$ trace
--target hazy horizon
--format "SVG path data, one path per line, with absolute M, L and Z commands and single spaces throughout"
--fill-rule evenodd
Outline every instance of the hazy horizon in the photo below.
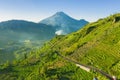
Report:
M 115 1 L 111 0 L 103 0 L 99 1 L 93 0 L 61 0 L 1 0 L 0 3 L 0 23 L 1 21 L 14 20 L 25 20 L 34 22 L 38 22 L 41 21 L 41 20 L 51 16 L 57 12 L 59 12 L 63 11 L 63 12 L 77 20 L 84 19 L 91 22 L 98 20 L 99 18 L 103 18 L 110 15 L 115 13 L 119 13 L 120 6 L 119 5 L 120 1 L 118 0 Z

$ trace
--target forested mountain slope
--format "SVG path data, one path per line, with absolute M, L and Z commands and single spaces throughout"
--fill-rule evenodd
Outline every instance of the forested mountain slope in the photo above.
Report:
M 50 26 L 44 24 L 40 24 L 32 22 L 21 20 L 10 20 L 8 21 L 0 22 L 0 64 L 1 64 L 7 61 L 11 61 L 15 59 L 19 59 L 22 58 L 23 54 L 26 54 L 27 53 L 34 48 L 42 46 L 44 42 L 48 41 L 49 40 L 55 36 L 55 29 L 54 29 Z

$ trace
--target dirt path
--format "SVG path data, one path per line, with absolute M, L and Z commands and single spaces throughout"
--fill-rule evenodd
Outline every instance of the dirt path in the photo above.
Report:
M 90 72 L 90 70 L 92 70 L 100 73 L 105 76 L 110 80 L 117 80 L 115 79 L 110 75 L 99 69 L 94 67 L 85 65 L 77 62 L 65 57 L 56 51 L 55 53 L 56 53 L 64 59 L 75 64 L 77 65 L 75 66 L 77 66 L 84 70 L 88 72 Z

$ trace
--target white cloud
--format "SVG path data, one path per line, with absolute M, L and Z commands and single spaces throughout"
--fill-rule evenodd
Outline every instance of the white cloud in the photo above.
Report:
M 61 35 L 65 34 L 63 30 L 59 30 L 55 32 L 56 33 L 54 34 Z

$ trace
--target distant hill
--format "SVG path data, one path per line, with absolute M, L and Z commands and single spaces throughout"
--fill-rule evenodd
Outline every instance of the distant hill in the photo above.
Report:
M 68 58 L 79 63 L 84 64 L 91 66 L 93 66 L 101 70 L 102 70 L 112 76 L 112 75 L 116 76 L 118 80 L 120 79 L 120 14 L 115 14 L 103 19 L 100 19 L 96 22 L 91 23 L 87 25 L 81 29 L 76 32 L 66 35 L 57 36 L 43 46 L 42 48 L 35 51 L 31 51 L 31 55 L 30 56 L 26 56 L 24 57 L 25 59 L 21 61 L 17 61 L 12 64 L 7 63 L 2 66 L 0 66 L 0 79 L 6 79 L 13 80 L 18 79 L 33 80 L 40 80 L 38 79 L 44 80 L 48 79 L 49 80 L 92 80 L 96 75 L 99 80 L 108 80 L 106 77 L 92 70 L 89 72 L 87 72 L 81 69 L 71 62 L 69 62 L 65 60 L 58 55 L 57 56 L 56 51 L 67 58 Z
M 56 30 L 56 34 L 60 35 L 61 34 L 66 34 L 76 31 L 81 28 L 87 24 L 88 24 L 88 21 L 84 20 L 85 19 L 77 20 L 73 19 L 73 18 L 68 16 L 68 15 L 63 12 L 58 12 L 52 16 L 41 21 L 39 22 L 41 23 L 53 26 Z
M 33 40 L 31 41 L 38 40 L 47 40 L 52 38 L 55 34 L 55 30 L 50 26 L 44 24 L 40 24 L 32 22 L 30 22 L 22 20 L 8 20 L 10 21 L 1 22 L 0 25 L 0 41 L 4 41 L 1 43 L 7 43 L 12 41 L 13 43 L 14 41 L 17 42 L 28 40 Z

